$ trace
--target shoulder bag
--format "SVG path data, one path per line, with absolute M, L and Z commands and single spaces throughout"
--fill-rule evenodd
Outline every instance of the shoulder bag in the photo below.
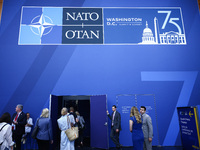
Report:
M 77 139 L 79 136 L 78 131 L 78 127 L 72 127 L 68 129 L 65 131 L 65 133 L 67 136 L 69 140 L 69 141 L 73 141 Z M 68 115 L 67 117 L 68 127 L 70 124 Z

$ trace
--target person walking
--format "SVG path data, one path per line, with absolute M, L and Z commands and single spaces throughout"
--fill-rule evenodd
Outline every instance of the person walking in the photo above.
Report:
M 134 105 L 131 109 L 130 116 L 129 124 L 130 132 L 132 132 L 132 136 L 133 150 L 143 150 L 144 137 L 142 129 L 142 120 L 138 110 L 136 106 L 135 108 Z
M 74 109 L 74 107 L 70 107 L 69 110 L 69 115 L 73 115 L 75 122 L 76 123 L 72 124 L 72 126 L 77 127 L 78 127 L 78 123 L 77 125 L 78 121 L 78 119 Z
M 77 144 L 79 148 L 80 146 L 83 147 L 83 134 L 85 126 L 85 121 L 82 115 L 81 117 L 80 114 L 77 110 L 75 113 L 76 113 L 78 121 L 79 136 L 79 138 L 77 140 Z
M 42 115 L 41 113 L 40 118 L 37 119 L 36 124 L 38 127 L 38 132 L 36 137 L 38 145 L 39 150 L 49 150 L 49 145 L 50 143 L 53 144 L 53 140 L 52 125 L 51 119 L 49 117 L 49 110 L 46 108 L 42 110 Z
M 75 124 L 74 117 L 73 115 L 68 115 L 68 109 L 64 107 L 63 109 L 62 107 L 61 114 L 62 116 L 57 120 L 58 126 L 61 131 L 60 149 L 61 150 L 72 150 L 76 149 L 74 147 L 74 141 L 69 141 L 69 140 L 66 134 L 65 133 L 66 130 L 70 128 L 71 128 L 71 124 Z
M 118 113 L 116 105 L 113 105 L 112 108 L 112 115 L 109 114 L 108 109 L 107 111 L 107 115 L 111 120 L 112 121 L 111 128 L 110 137 L 112 141 L 113 141 L 116 146 L 117 149 L 120 149 L 121 147 L 119 140 L 119 136 L 121 128 L 121 116 L 119 112 Z
M 151 117 L 147 114 L 146 113 L 146 108 L 145 106 L 141 106 L 140 109 L 141 116 L 143 121 L 142 126 L 143 133 L 144 135 L 144 150 L 152 150 L 152 145 L 153 133 L 153 129 Z

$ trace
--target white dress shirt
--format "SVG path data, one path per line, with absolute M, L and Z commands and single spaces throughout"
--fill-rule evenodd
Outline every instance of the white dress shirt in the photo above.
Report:
M 27 126 L 25 126 L 25 133 L 30 133 L 31 131 L 31 127 Z M 27 119 L 27 124 L 33 125 L 33 121 L 32 118 L 28 118 L 30 119 Z

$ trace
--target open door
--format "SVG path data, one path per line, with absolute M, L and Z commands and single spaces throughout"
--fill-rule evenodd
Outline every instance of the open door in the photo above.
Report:
M 53 139 L 54 141 L 52 147 L 51 145 L 51 150 L 58 149 L 60 142 L 60 129 L 59 131 L 57 121 L 59 115 L 60 118 L 60 115 L 62 103 L 61 97 L 53 95 L 50 95 L 50 104 L 49 102 L 50 106 L 49 104 L 50 118 L 52 119 L 53 135 Z
M 91 123 L 90 127 L 91 139 L 91 147 L 106 149 L 110 148 L 109 147 L 108 143 L 108 129 L 107 124 L 108 120 L 106 112 L 107 110 L 107 100 L 106 95 L 100 95 L 98 96 L 91 96 L 90 99 L 90 117 Z

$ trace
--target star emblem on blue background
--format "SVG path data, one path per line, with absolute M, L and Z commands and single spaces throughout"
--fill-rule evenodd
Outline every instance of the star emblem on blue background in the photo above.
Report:
M 54 25 L 53 22 L 48 16 L 42 14 L 39 16 L 37 16 L 32 20 L 30 25 L 28 26 L 30 26 L 33 33 L 40 36 L 41 37 L 44 35 L 48 34 L 52 29 Z M 37 20 L 39 19 L 39 21 L 35 21 Z

